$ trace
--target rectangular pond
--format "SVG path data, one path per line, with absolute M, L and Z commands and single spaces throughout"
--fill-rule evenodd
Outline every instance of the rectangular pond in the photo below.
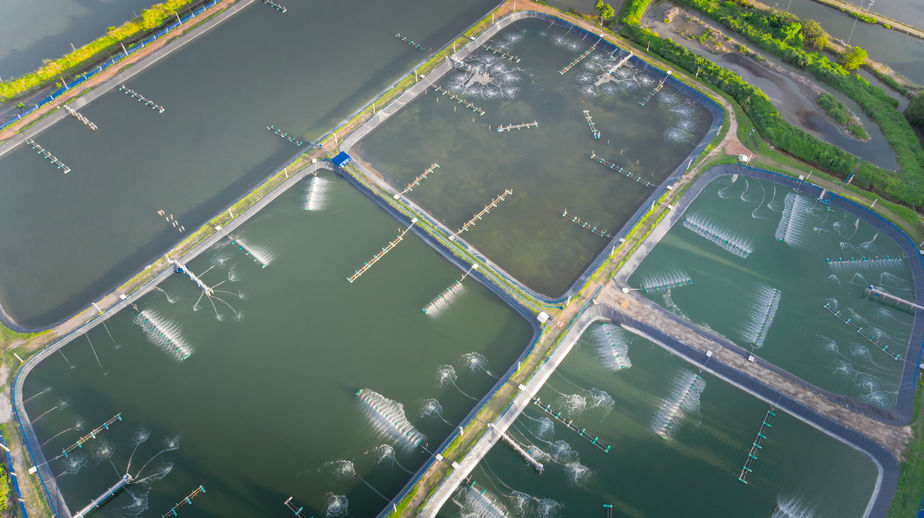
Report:
M 626 53 L 574 28 L 539 19 L 525 19 L 505 28 L 427 91 L 361 141 L 354 153 L 399 192 L 434 162 L 441 167 L 405 195 L 452 230 L 459 229 L 495 197 L 509 189 L 513 194 L 474 222 L 461 237 L 517 279 L 540 294 L 557 297 L 566 292 L 639 208 L 716 128 L 718 122 L 702 102 L 668 82 L 644 104 L 640 105 L 667 75 L 633 59 L 616 68 Z M 562 74 L 562 69 L 584 54 L 585 58 Z
M 340 178 L 324 173 L 317 179 L 297 185 L 233 233 L 234 243 L 229 239 L 187 264 L 215 292 L 209 299 L 185 276 L 177 273 L 136 303 L 42 361 L 27 375 L 22 391 L 25 409 L 34 424 L 37 439 L 70 509 L 76 513 L 128 470 L 136 480 L 93 516 L 161 515 L 201 483 L 207 491 L 181 512 L 182 516 L 280 516 L 287 513 L 282 502 L 290 496 L 313 516 L 373 516 L 386 504 L 454 427 L 445 423 L 459 423 L 526 346 L 533 332 L 527 321 L 479 283 L 467 278 L 450 306 L 436 317 L 422 312 L 420 308 L 463 274 L 422 241 L 410 235 L 359 280 L 351 285 L 345 277 L 395 235 L 397 222 Z M 60 452 L 118 412 L 122 418 L 65 457 Z
M 609 322 L 593 322 L 570 354 L 538 394 L 543 406 L 549 405 L 552 411 L 610 448 L 607 454 L 541 408 L 531 404 L 509 430 L 511 436 L 537 454 L 546 465 L 543 475 L 536 475 L 508 445 L 498 442 L 473 473 L 474 486 L 460 488 L 439 516 L 496 516 L 494 508 L 513 517 L 616 516 L 651 516 L 820 517 L 842 518 L 863 516 L 877 485 L 878 468 L 868 456 L 696 367 L 658 346 Z
M 284 15 L 258 1 L 126 83 L 127 87 L 165 108 L 162 114 L 115 89 L 80 110 L 99 127 L 94 133 L 70 117 L 33 137 L 36 142 L 72 169 L 66 175 L 24 143 L 0 158 L 0 237 L 14 245 L 0 251 L 0 304 L 14 320 L 27 327 L 46 326 L 74 313 L 121 283 L 247 191 L 300 149 L 266 129 L 271 124 L 301 139 L 317 139 L 427 55 L 392 36 L 397 30 L 411 34 L 428 47 L 437 48 L 481 16 L 494 4 L 486 0 L 423 2 L 419 0 L 403 0 L 389 5 L 352 1 L 320 3 L 292 2 Z M 372 29 L 345 36 L 342 21 Z
M 897 403 L 904 371 L 918 360 L 920 342 L 909 350 L 915 317 L 906 306 L 885 303 L 865 293 L 870 284 L 901 298 L 914 301 L 916 296 L 912 267 L 920 270 L 919 256 L 907 256 L 905 250 L 885 232 L 852 212 L 817 200 L 810 195 L 766 179 L 726 174 L 712 180 L 703 177 L 697 185 L 706 184 L 699 193 L 695 186 L 689 195 L 695 197 L 678 221 L 629 277 L 628 284 L 669 310 L 730 339 L 734 343 L 816 386 L 889 412 Z

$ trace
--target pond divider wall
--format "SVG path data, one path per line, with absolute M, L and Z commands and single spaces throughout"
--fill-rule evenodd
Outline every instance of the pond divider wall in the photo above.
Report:
M 813 184 L 782 174 L 738 164 L 715 166 L 706 171 L 695 181 L 662 222 L 664 232 L 654 232 L 636 251 L 614 280 L 621 285 L 627 285 L 627 280 L 648 254 L 677 222 L 682 221 L 686 210 L 708 184 L 721 176 L 738 175 L 767 180 L 814 198 L 824 194 L 832 206 L 840 208 L 870 224 L 901 247 L 907 258 L 911 270 L 915 299 L 919 303 L 924 300 L 924 259 L 916 245 L 901 229 L 878 214 L 865 207 Z M 775 365 L 758 358 L 763 365 L 792 380 L 807 387 L 839 405 L 888 424 L 899 426 L 907 425 L 912 420 L 918 368 L 924 349 L 924 314 L 915 311 L 896 402 L 889 412 L 848 397 L 831 393 L 806 382 Z M 725 344 L 733 351 L 745 357 L 749 352 L 724 338 L 709 333 L 713 339 Z M 689 326 L 697 326 L 670 313 L 670 317 Z
M 724 111 L 715 101 L 663 70 L 637 57 L 633 54 L 629 59 L 636 66 L 658 76 L 667 76 L 666 83 L 700 104 L 712 115 L 712 123 L 695 148 L 642 203 L 597 256 L 572 283 L 563 294 L 553 297 L 539 293 L 518 281 L 496 264 L 490 263 L 505 280 L 517 285 L 532 296 L 550 307 L 560 307 L 585 284 L 596 269 L 609 257 L 610 253 L 653 206 L 656 202 L 682 174 L 690 163 L 700 155 L 719 130 L 724 120 Z M 599 34 L 595 34 L 558 17 L 534 11 L 517 11 L 501 19 L 437 66 L 423 78 L 378 112 L 342 141 L 340 149 L 348 152 L 389 118 L 396 114 L 422 94 L 453 68 L 449 61 L 461 61 L 480 48 L 492 37 L 515 22 L 526 19 L 537 19 L 570 29 L 577 33 L 599 38 Z M 602 49 L 628 51 L 604 39 L 594 45 Z M 434 225 L 443 227 L 429 212 L 421 210 Z M 465 242 L 464 246 L 481 260 L 489 262 Z M 377 181 L 376 177 L 367 172 L 367 177 L 373 181 Z

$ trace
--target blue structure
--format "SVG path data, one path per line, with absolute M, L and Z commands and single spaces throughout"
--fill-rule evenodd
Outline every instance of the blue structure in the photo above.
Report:
M 353 159 L 345 152 L 342 151 L 332 158 L 332 162 L 336 167 L 341 168 L 349 163 Z

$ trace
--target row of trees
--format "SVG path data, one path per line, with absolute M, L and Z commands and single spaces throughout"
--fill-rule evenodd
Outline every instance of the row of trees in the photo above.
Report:
M 59 80 L 66 75 L 87 69 L 91 64 L 100 62 L 116 52 L 121 52 L 123 42 L 127 44 L 141 39 L 148 33 L 170 21 L 178 11 L 203 0 L 168 0 L 144 10 L 140 16 L 117 27 L 109 27 L 105 35 L 57 59 L 46 63 L 38 69 L 32 72 L 8 81 L 0 82 L 0 103 L 19 97 L 28 92 Z
M 923 186 L 924 182 L 920 169 L 908 170 L 901 174 L 885 170 L 864 161 L 838 147 L 820 140 L 784 120 L 767 96 L 734 73 L 688 50 L 669 39 L 665 39 L 642 27 L 638 22 L 651 0 L 627 0 L 622 12 L 622 20 L 626 24 L 622 32 L 627 38 L 647 47 L 653 53 L 720 89 L 738 102 L 763 137 L 771 144 L 798 158 L 817 165 L 844 178 L 854 174 L 854 183 L 862 188 L 871 189 L 883 196 L 913 206 L 921 204 L 924 198 L 920 187 L 913 189 L 912 185 Z M 788 34 L 790 38 L 796 38 L 791 28 L 785 29 L 780 25 L 781 34 Z M 898 113 L 893 105 L 882 102 L 893 112 Z M 793 22 L 780 18 L 781 23 L 789 24 Z M 773 36 L 766 34 L 765 38 L 773 41 Z M 701 0 L 678 0 L 682 3 Z M 915 145 L 920 146 L 915 138 Z M 902 122 L 907 123 L 902 116 Z

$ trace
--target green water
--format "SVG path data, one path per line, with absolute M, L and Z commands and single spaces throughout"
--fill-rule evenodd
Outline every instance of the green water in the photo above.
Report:
M 889 410 L 896 398 L 913 318 L 909 312 L 865 298 L 864 289 L 872 283 L 899 297 L 914 298 L 908 259 L 893 260 L 903 254 L 897 244 L 860 219 L 838 208 L 828 212 L 824 204 L 768 181 L 742 177 L 723 176 L 711 182 L 688 208 L 684 217 L 700 217 L 724 234 L 738 236 L 749 243 L 754 253 L 744 260 L 677 223 L 630 277 L 629 284 L 637 289 L 675 279 L 691 278 L 694 283 L 666 291 L 649 289 L 648 296 L 666 308 L 694 322 L 704 325 L 799 377 L 822 388 Z M 778 308 L 766 331 L 762 347 L 753 345 L 768 314 L 772 289 L 779 292 Z M 786 243 L 776 237 L 788 196 L 795 202 Z M 850 257 L 883 258 L 889 256 L 892 261 L 828 265 L 827 258 Z M 857 327 L 849 326 L 825 308 L 826 303 Z M 874 336 L 878 345 L 866 339 Z
M 477 489 L 483 489 L 514 517 L 550 516 L 601 517 L 604 503 L 614 506 L 613 516 L 654 517 L 671 516 L 769 517 L 804 516 L 841 518 L 862 516 L 874 489 L 878 470 L 868 457 L 779 410 L 771 417 L 746 486 L 737 479 L 769 405 L 706 373 L 698 404 L 691 402 L 675 422 L 668 441 L 654 433 L 662 408 L 676 400 L 676 384 L 694 376 L 696 368 L 648 341 L 609 324 L 593 324 L 538 396 L 612 449 L 605 454 L 531 404 L 510 430 L 513 437 L 545 452 L 545 472 L 539 477 L 506 444 L 498 443 L 474 472 Z M 440 516 L 460 516 L 480 505 L 463 490 L 444 509 Z M 611 360 L 614 349 L 626 348 L 632 367 L 615 370 Z
M 225 244 L 210 250 L 188 265 L 208 282 L 235 311 L 216 300 L 217 313 L 206 299 L 193 309 L 201 292 L 184 276 L 176 274 L 138 302 L 138 309 L 179 333 L 192 354 L 184 362 L 146 337 L 133 310 L 124 311 L 80 338 L 36 367 L 25 382 L 25 398 L 47 391 L 25 403 L 48 458 L 117 412 L 125 418 L 75 453 L 69 465 L 62 459 L 53 462 L 57 479 L 72 510 L 76 512 L 116 480 L 116 469 L 124 471 L 139 429 L 150 435 L 134 455 L 132 474 L 171 440 L 180 447 L 155 459 L 141 474 L 165 473 L 164 477 L 129 487 L 93 516 L 126 516 L 148 508 L 146 515 L 160 515 L 201 483 L 208 493 L 181 511 L 181 516 L 285 516 L 284 500 L 290 496 L 315 516 L 348 516 L 328 508 L 331 495 L 344 495 L 348 501 L 349 516 L 372 516 L 387 503 L 375 490 L 391 499 L 411 475 L 384 455 L 391 443 L 401 467 L 415 471 L 428 456 L 376 433 L 353 393 L 365 387 L 403 404 L 408 420 L 427 436 L 428 446 L 434 449 L 452 430 L 436 416 L 421 417 L 425 399 L 438 398 L 444 419 L 457 424 L 475 403 L 461 392 L 480 398 L 496 381 L 480 369 L 470 370 L 462 354 L 481 354 L 486 368 L 502 374 L 530 339 L 531 331 L 525 320 L 470 278 L 461 294 L 437 319 L 423 314 L 419 308 L 462 274 L 419 239 L 409 236 L 353 285 L 345 277 L 394 236 L 398 223 L 342 180 L 328 176 L 326 194 L 314 202 L 324 210 L 306 212 L 304 186 L 298 185 L 234 233 L 270 264 L 264 269 L 236 247 Z M 437 378 L 443 365 L 454 367 L 458 388 Z M 356 476 L 350 476 L 342 461 L 354 462 Z M 54 437 L 79 421 L 83 426 Z
M 266 130 L 273 123 L 291 134 L 314 141 L 426 57 L 393 37 L 393 32 L 402 31 L 436 49 L 487 12 L 494 3 L 488 0 L 442 1 L 399 0 L 388 4 L 350 0 L 334 2 L 288 2 L 285 15 L 258 1 L 131 80 L 126 85 L 167 108 L 161 115 L 115 89 L 80 110 L 100 127 L 93 133 L 69 116 L 33 139 L 73 169 L 66 176 L 24 144 L 0 158 L 0 238 L 15 245 L 0 249 L 0 305 L 24 326 L 45 326 L 80 310 L 138 271 L 243 194 L 298 151 L 296 147 Z M 180 233 L 156 213 L 159 209 L 173 215 L 187 231 Z M 363 31 L 344 31 L 346 23 Z
M 562 77 L 558 71 L 592 45 L 593 41 L 538 20 L 525 20 L 509 26 L 488 43 L 521 58 L 519 64 L 501 59 L 481 48 L 466 60 L 476 72 L 452 72 L 438 82 L 444 89 L 458 93 L 487 112 L 483 117 L 431 89 L 362 141 L 355 153 L 373 166 L 400 191 L 434 161 L 442 166 L 407 196 L 455 231 L 505 189 L 510 188 L 514 194 L 461 236 L 512 275 L 536 291 L 554 297 L 564 292 L 610 240 L 587 230 L 595 226 L 614 235 L 651 193 L 690 153 L 709 127 L 707 110 L 673 88 L 667 86 L 642 108 L 638 103 L 662 78 L 629 65 L 620 70 L 613 81 L 592 85 L 613 62 L 606 59 L 611 53 L 600 48 Z M 590 159 L 592 152 L 622 166 L 653 185 L 647 187 Z M 497 133 L 497 125 L 538 121 L 540 127 Z M 595 140 L 582 112 L 588 110 L 601 136 Z M 576 217 L 590 224 L 586 230 L 571 221 Z M 476 82 L 488 72 L 487 84 Z

